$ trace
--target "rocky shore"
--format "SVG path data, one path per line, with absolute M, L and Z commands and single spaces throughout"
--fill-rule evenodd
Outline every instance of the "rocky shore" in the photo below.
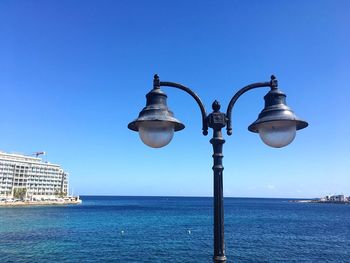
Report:
M 343 202 L 335 201 L 324 201 L 316 200 L 310 199 L 312 200 L 292 200 L 289 202 L 302 203 L 326 203 L 341 204 L 350 204 L 350 202 L 348 201 Z
M 72 197 L 63 199 L 51 200 L 41 200 L 31 201 L 11 200 L 6 200 L 0 201 L 0 207 L 4 207 L 31 206 L 38 206 L 45 205 L 43 206 L 54 205 L 64 205 L 77 204 L 81 204 L 82 200 L 77 196 L 78 197 Z
M 327 196 L 320 198 L 311 199 L 301 200 L 291 200 L 291 202 L 304 203 L 323 203 L 342 204 L 350 204 L 350 197 L 348 197 L 344 195 L 335 195 L 331 196 Z

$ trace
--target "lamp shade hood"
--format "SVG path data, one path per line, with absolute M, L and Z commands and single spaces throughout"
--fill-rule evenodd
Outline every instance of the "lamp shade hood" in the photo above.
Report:
M 138 118 L 130 123 L 129 122 L 128 128 L 134 131 L 139 131 L 139 125 L 143 122 L 150 122 L 148 121 L 157 122 L 171 122 L 174 126 L 174 131 L 178 131 L 183 130 L 185 126 L 178 120 L 174 116 L 173 112 L 168 109 L 167 104 L 167 95 L 163 91 L 158 88 L 155 88 L 149 92 L 146 96 L 147 100 L 146 106 L 139 114 Z
M 294 113 L 291 108 L 286 105 L 286 95 L 277 88 L 273 88 L 272 90 L 267 93 L 264 97 L 265 102 L 265 106 L 259 115 L 257 120 L 251 124 L 247 129 L 252 132 L 258 133 L 260 124 L 268 122 L 277 121 L 294 121 L 296 126 L 296 131 L 307 127 L 308 123 L 298 118 Z

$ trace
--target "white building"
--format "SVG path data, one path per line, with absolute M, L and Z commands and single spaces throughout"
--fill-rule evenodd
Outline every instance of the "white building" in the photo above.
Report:
M 345 195 L 331 195 L 333 196 L 328 195 L 319 199 L 321 200 L 319 201 L 326 202 L 346 202 L 350 201 L 350 197 L 346 197 Z
M 48 198 L 60 195 L 67 195 L 68 191 L 68 175 L 59 165 L 43 162 L 41 158 L 34 157 L 17 154 L 11 154 L 0 152 L 0 197 L 4 198 L 13 198 L 16 192 L 20 191 L 25 194 L 25 198 Z
M 335 195 L 330 197 L 330 201 L 339 202 L 345 202 L 345 196 L 343 195 Z

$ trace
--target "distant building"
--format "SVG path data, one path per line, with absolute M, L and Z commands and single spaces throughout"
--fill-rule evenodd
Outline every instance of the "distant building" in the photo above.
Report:
M 350 197 L 346 197 L 345 195 L 335 195 L 331 196 L 327 195 L 327 196 L 320 198 L 319 200 L 323 202 L 348 202 L 350 201 Z
M 335 195 L 330 197 L 330 201 L 339 202 L 345 202 L 345 196 L 343 195 Z
M 14 198 L 17 193 L 21 192 L 25 198 L 33 199 L 34 198 L 48 198 L 58 196 L 65 196 L 68 192 L 68 175 L 59 165 L 46 162 L 43 162 L 41 158 L 34 157 L 17 154 L 11 154 L 0 152 L 0 197 L 5 198 Z

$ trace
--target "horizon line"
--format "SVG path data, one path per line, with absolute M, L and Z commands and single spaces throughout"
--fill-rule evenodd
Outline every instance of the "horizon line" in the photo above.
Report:
M 181 198 L 213 198 L 213 196 L 191 196 L 171 195 L 111 195 L 105 194 L 99 195 L 83 194 L 78 196 L 81 196 L 79 197 L 86 196 L 107 197 L 168 197 L 172 198 L 176 197 Z M 319 197 L 306 198 L 294 197 L 253 197 L 227 196 L 223 198 L 234 198 L 241 199 L 245 198 L 246 199 L 314 199 Z

